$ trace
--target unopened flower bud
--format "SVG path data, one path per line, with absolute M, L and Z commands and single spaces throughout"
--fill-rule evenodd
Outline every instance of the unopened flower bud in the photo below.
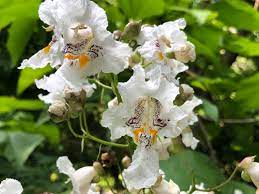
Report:
M 113 165 L 116 159 L 115 156 L 115 154 L 113 153 L 106 152 L 105 154 L 104 152 L 101 156 L 101 162 L 103 165 L 103 167 L 109 167 Z
M 192 43 L 188 42 L 187 41 L 186 45 L 185 45 L 181 48 L 180 49 L 180 50 L 175 52 L 175 56 L 176 60 L 180 61 L 184 63 L 188 63 L 190 60 L 191 62 L 195 61 L 196 58 L 195 47 Z
M 81 112 L 83 109 L 84 105 L 86 101 L 86 93 L 83 89 L 79 91 L 74 91 L 68 88 L 66 88 L 64 92 L 65 96 L 65 99 L 69 106 L 70 110 L 72 114 L 75 113 Z
M 126 156 L 123 157 L 121 162 L 124 168 L 128 168 L 130 165 L 132 161 L 130 157 Z
M 122 33 L 120 30 L 117 30 L 113 32 L 113 38 L 118 41 L 121 39 Z
M 102 164 L 99 162 L 95 161 L 93 164 L 94 169 L 95 169 L 98 174 L 103 174 L 104 172 L 104 170 Z
M 180 87 L 180 94 L 183 99 L 183 100 L 187 101 L 185 100 L 191 100 L 193 96 L 194 92 L 193 87 L 192 89 L 189 85 L 185 84 L 181 84 Z
M 57 122 L 61 122 L 67 119 L 68 109 L 66 103 L 60 100 L 59 101 L 55 101 L 49 108 L 48 110 L 50 117 L 53 121 L 59 123 Z
M 247 182 L 251 182 L 252 181 L 251 178 L 246 170 L 243 170 L 241 174 L 241 178 L 245 181 Z
M 252 162 L 254 162 L 256 156 L 250 156 L 245 158 L 237 165 L 241 168 L 244 169 L 250 168 L 248 167 L 250 166 Z
M 126 25 L 122 34 L 123 39 L 130 40 L 132 40 L 138 36 L 140 32 L 141 28 L 141 22 L 137 21 L 134 21 L 130 22 Z

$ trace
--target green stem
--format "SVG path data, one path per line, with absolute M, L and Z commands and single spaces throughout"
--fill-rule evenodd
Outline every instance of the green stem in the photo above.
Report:
M 85 110 L 84 109 L 82 115 L 83 113 L 83 119 L 84 127 L 86 132 L 89 133 L 89 131 L 87 123 Z
M 88 134 L 84 137 L 87 138 L 88 138 L 101 144 L 115 147 L 126 148 L 130 145 L 127 144 L 122 144 L 111 142 L 106 141 L 98 138 L 89 134 Z
M 129 146 L 128 144 L 122 144 L 111 142 L 106 141 L 98 138 L 92 135 L 88 132 L 83 135 L 80 135 L 76 133 L 72 127 L 70 119 L 68 119 L 67 122 L 68 123 L 68 127 L 70 131 L 74 136 L 78 138 L 85 139 L 87 138 L 104 145 L 112 146 L 114 147 L 125 148 Z
M 118 80 L 117 75 L 110 74 L 109 77 L 110 79 L 113 92 L 116 96 L 119 103 L 123 102 L 122 101 L 122 98 L 120 94 L 119 93 L 117 85 L 118 85 Z
M 88 132 L 84 129 L 83 125 L 83 121 L 82 117 L 83 113 L 80 113 L 79 117 L 80 127 L 81 130 L 84 134 Z M 83 110 L 83 112 L 84 112 L 84 111 Z
M 227 184 L 232 180 L 239 168 L 237 165 L 236 167 L 228 179 L 220 184 L 214 187 L 207 189 L 198 189 L 195 185 L 195 190 L 200 191 L 207 192 L 216 191 L 218 190 Z
M 92 81 L 93 81 L 100 86 L 106 89 L 112 90 L 112 87 L 109 86 L 104 84 L 98 80 L 96 79 L 88 79 Z

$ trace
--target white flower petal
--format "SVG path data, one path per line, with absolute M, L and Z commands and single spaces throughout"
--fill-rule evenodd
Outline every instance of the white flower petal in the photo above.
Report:
M 61 158 L 60 156 L 56 162 L 56 164 L 59 170 L 59 172 L 67 175 L 70 177 L 72 176 L 75 171 L 74 167 L 73 169 L 73 164 L 71 162 L 68 158 L 67 156 L 62 156 Z
M 29 67 L 33 69 L 42 68 L 46 67 L 49 63 L 52 68 L 57 67 L 57 66 L 62 64 L 63 59 L 62 48 L 64 44 L 62 38 L 58 38 L 54 37 L 56 39 L 55 42 L 49 44 L 51 44 L 49 51 L 44 51 L 44 49 L 40 50 L 29 59 L 25 59 L 18 68 L 19 69 L 23 69 L 27 67 Z
M 39 9 L 38 14 L 39 12 L 39 18 L 45 23 L 51 26 L 51 25 L 55 25 L 56 23 L 56 17 L 55 19 L 54 11 L 55 11 L 57 7 L 56 5 L 57 5 L 56 1 L 50 0 L 45 0 L 45 1 L 41 3 Z
M 103 114 L 101 122 L 101 125 L 110 129 L 111 135 L 111 139 L 113 140 L 118 139 L 123 136 L 128 135 L 130 136 L 131 135 L 130 126 L 129 128 L 126 124 L 127 119 L 130 116 L 128 107 L 122 104 L 117 105 L 119 106 L 115 106 L 106 110 Z
M 133 157 L 133 161 L 129 167 L 123 171 L 123 176 L 126 183 L 126 186 L 130 189 L 134 189 L 149 188 L 154 185 L 159 175 L 159 158 L 158 154 L 155 150 L 151 148 L 147 150 L 143 148 L 139 147 L 135 150 Z
M 196 149 L 197 145 L 199 142 L 199 140 L 198 140 L 194 137 L 192 132 L 191 129 L 187 128 L 183 130 L 182 135 L 182 140 L 185 146 L 187 147 L 191 147 L 193 150 Z
M 92 29 L 96 39 L 100 41 L 102 41 L 110 35 L 110 33 L 106 30 L 108 26 L 108 23 L 107 16 L 104 10 L 94 2 L 92 1 L 88 1 L 88 6 L 84 17 L 83 18 L 85 24 L 89 25 Z
M 249 166 L 247 170 L 247 171 L 249 175 L 252 180 L 252 181 L 259 190 L 259 163 L 255 162 L 252 162 Z
M 175 184 L 171 179 L 168 183 L 164 178 L 158 187 L 153 187 L 152 190 L 153 190 L 157 193 L 155 194 L 180 194 L 180 189 L 178 185 L 176 184 Z
M 88 66 L 85 71 L 87 75 L 92 75 L 101 70 L 102 71 L 106 73 L 112 73 L 117 74 L 124 70 L 124 69 L 128 67 L 128 59 L 131 55 L 132 54 L 132 50 L 127 44 L 116 41 L 112 38 L 112 34 L 110 33 L 109 35 L 104 41 L 100 42 L 96 42 L 96 44 L 101 46 L 103 48 L 102 52 L 103 54 L 98 56 L 97 59 L 93 59 Z
M 92 183 L 89 190 L 87 194 L 100 194 L 100 190 L 99 192 L 97 189 L 96 190 L 97 184 Z
M 20 194 L 24 191 L 23 190 L 22 186 L 20 182 L 14 179 L 8 179 L 10 178 L 3 180 L 0 185 L 0 194 Z
M 64 64 L 63 66 L 58 69 L 55 73 L 50 75 L 49 77 L 45 76 L 41 79 L 35 81 L 36 85 L 39 89 L 43 89 L 49 91 L 47 92 L 51 93 L 45 96 L 39 95 L 40 96 L 38 97 L 46 103 L 52 103 L 56 100 L 64 100 L 64 92 L 66 88 L 68 88 L 72 91 L 77 92 L 83 89 L 86 93 L 86 96 L 89 97 L 93 94 L 95 88 L 96 88 L 95 84 L 89 84 L 87 80 L 83 75 L 82 77 L 82 73 L 78 68 L 69 66 L 68 64 Z
M 170 157 L 169 156 L 168 150 L 167 150 L 170 145 L 172 145 L 173 142 L 172 142 L 171 138 L 161 138 L 157 140 L 153 147 L 159 154 L 159 159 L 162 160 L 166 160 Z
M 137 37 L 137 42 L 142 45 L 142 43 L 143 45 L 145 41 L 148 41 L 154 39 L 156 36 L 155 31 L 155 27 L 157 26 L 148 26 L 143 25 L 141 28 L 141 29 L 138 39 Z
M 89 190 L 91 185 L 92 180 L 97 173 L 96 173 L 95 169 L 91 166 L 87 166 L 82 168 L 81 168 L 77 170 L 73 173 L 72 178 L 73 192 L 76 194 L 77 191 L 78 193 L 79 194 L 84 194 L 88 193 Z

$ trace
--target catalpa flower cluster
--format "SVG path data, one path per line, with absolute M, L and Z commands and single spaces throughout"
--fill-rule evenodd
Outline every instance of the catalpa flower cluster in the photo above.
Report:
M 98 74 L 116 75 L 128 68 L 133 68 L 133 74 L 127 82 L 111 83 L 116 98 L 108 103 L 108 109 L 102 114 L 101 125 L 109 129 L 111 134 L 111 140 L 116 140 L 126 135 L 137 145 L 132 158 L 132 163 L 122 173 L 125 188 L 133 193 L 145 188 L 150 188 L 156 193 L 180 194 L 180 189 L 175 183 L 166 181 L 159 167 L 159 160 L 169 158 L 167 148 L 171 145 L 174 138 L 181 137 L 184 145 L 193 149 L 197 146 L 198 141 L 193 135 L 190 125 L 194 124 L 197 120 L 194 110 L 202 102 L 193 95 L 194 91 L 189 85 L 181 84 L 176 75 L 188 69 L 186 63 L 194 61 L 196 57 L 194 45 L 187 40 L 187 36 L 183 31 L 186 25 L 185 19 L 167 22 L 161 25 L 135 25 L 134 37 L 130 37 L 130 41 L 126 40 L 122 43 L 123 37 L 116 37 L 107 30 L 108 24 L 107 17 L 104 10 L 95 3 L 88 0 L 45 0 L 39 7 L 39 17 L 47 25 L 46 30 L 53 33 L 51 42 L 44 48 L 28 59 L 24 60 L 19 68 L 42 68 L 50 65 L 55 72 L 36 81 L 36 86 L 40 89 L 46 90 L 48 94 L 39 96 L 46 104 L 50 104 L 49 111 L 52 117 L 57 121 L 63 121 L 77 115 L 72 114 L 84 111 L 85 99 L 91 96 L 97 86 L 88 80 Z M 90 193 L 92 185 L 91 181 L 96 174 L 94 167 L 86 167 L 76 171 L 67 157 L 62 157 L 57 160 L 57 165 L 61 173 L 67 174 L 71 179 L 74 194 L 83 194 Z M 134 39 L 135 45 L 130 45 Z M 92 136 L 88 135 L 93 141 Z

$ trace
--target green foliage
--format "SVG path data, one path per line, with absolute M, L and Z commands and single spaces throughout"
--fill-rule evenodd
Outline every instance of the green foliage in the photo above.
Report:
M 226 48 L 228 50 L 234 53 L 237 53 L 243 56 L 251 57 L 258 56 L 259 56 L 259 43 L 254 41 L 249 40 L 251 39 L 241 37 L 233 36 L 227 36 L 225 40 Z
M 225 178 L 221 171 L 211 159 L 204 154 L 198 152 L 186 150 L 173 156 L 168 160 L 160 162 L 161 168 L 165 173 L 168 180 L 172 179 L 177 184 L 180 186 L 181 190 L 187 191 L 192 182 L 194 177 L 196 184 L 205 183 L 205 188 L 213 187 L 217 185 L 225 180 Z M 223 194 L 230 194 L 234 193 L 234 190 L 237 189 L 241 190 L 244 194 L 255 194 L 255 189 L 251 187 L 246 184 L 236 181 L 232 181 L 231 183 L 223 187 L 220 193 Z
M 38 110 L 42 109 L 45 105 L 41 101 L 37 100 L 24 100 L 18 99 L 14 97 L 2 96 L 0 96 L 0 105 L 1 103 L 0 109 L 0 113 L 4 113 L 16 110 Z
M 168 160 L 160 162 L 160 168 L 165 172 L 167 180 L 171 179 L 179 185 L 182 190 L 188 190 L 192 182 L 194 176 L 197 183 L 206 183 L 206 187 L 212 187 L 216 185 L 221 182 L 224 178 L 219 169 L 214 162 L 209 159 L 206 155 L 193 151 L 186 150 L 171 157 Z
M 20 0 L 12 0 L 7 2 L 3 2 L 2 7 L 0 4 L 0 18 L 1 16 L 0 25 L 0 30 L 7 26 L 7 25 L 11 24 L 11 26 L 8 31 L 9 31 L 9 35 L 7 43 L 7 47 L 12 59 L 12 62 L 15 66 L 22 54 L 33 32 L 33 27 L 38 19 L 38 8 L 40 1 L 38 0 L 26 0 L 28 1 Z
M 257 110 L 259 106 L 259 92 L 258 94 L 259 88 L 259 73 L 249 77 L 246 79 L 240 82 L 236 95 L 237 96 L 237 100 L 241 101 L 245 110 Z
M 23 93 L 27 88 L 33 84 L 36 79 L 40 79 L 43 75 L 45 75 L 53 69 L 49 66 L 46 66 L 48 67 L 37 69 L 35 70 L 30 68 L 26 68 L 22 70 L 21 69 L 21 73 L 19 77 L 17 89 L 17 94 L 19 95 Z
M 161 0 L 96 0 L 106 11 L 109 21 L 109 31 L 123 29 L 130 19 L 141 20 L 146 23 L 159 25 L 164 22 L 182 18 L 187 20 L 186 32 L 189 40 L 196 46 L 197 60 L 188 64 L 190 72 L 181 74 L 181 83 L 188 83 L 194 87 L 195 95 L 204 100 L 198 111 L 209 142 L 215 151 L 219 165 L 202 153 L 191 151 L 184 151 L 173 156 L 167 161 L 162 161 L 161 166 L 169 179 L 173 179 L 183 190 L 188 190 L 194 174 L 197 183 L 204 182 L 206 187 L 214 186 L 226 178 L 223 174 L 230 174 L 226 169 L 235 161 L 239 161 L 242 157 L 259 153 L 259 143 L 258 122 L 242 123 L 243 119 L 258 119 L 259 101 L 259 75 L 257 71 L 258 67 L 259 47 L 259 13 L 253 8 L 252 1 L 244 0 L 199 1 L 185 0 L 173 0 L 169 1 Z M 86 140 L 84 152 L 80 154 L 80 141 L 70 136 L 65 125 L 55 125 L 49 122 L 45 105 L 35 98 L 39 91 L 32 87 L 34 80 L 40 78 L 51 71 L 50 67 L 37 70 L 25 69 L 21 71 L 15 70 L 16 66 L 21 60 L 34 54 L 51 40 L 50 34 L 43 32 L 38 16 L 38 7 L 41 0 L 0 0 L 0 63 L 1 67 L 0 98 L 0 155 L 1 177 L 12 177 L 16 175 L 25 185 L 25 193 L 42 193 L 46 191 L 57 193 L 70 193 L 63 184 L 65 180 L 61 178 L 55 183 L 50 183 L 49 178 L 50 173 L 56 172 L 55 161 L 58 155 L 69 155 L 74 162 L 83 161 L 91 165 L 98 153 L 99 145 Z M 100 87 L 88 101 L 86 107 L 90 130 L 99 137 L 109 138 L 108 132 L 100 127 L 99 122 L 101 115 L 107 102 L 114 97 L 108 90 L 104 90 L 104 95 L 100 95 Z M 254 189 L 246 184 L 239 182 L 237 175 L 234 181 L 217 193 L 232 194 L 235 189 L 240 189 L 245 194 L 255 194 Z M 202 152 L 209 152 L 204 136 L 200 131 L 198 125 L 193 125 L 193 133 L 201 141 L 197 149 Z M 238 63 L 236 59 L 241 56 L 246 57 L 254 66 L 251 70 L 247 62 Z M 131 74 L 130 70 L 119 75 L 120 80 L 126 81 Z M 119 173 L 113 166 L 110 174 L 116 178 Z M 124 153 L 116 150 L 118 162 Z M 116 179 L 110 179 L 110 185 L 117 187 Z M 225 122 L 225 120 L 241 121 L 237 124 Z M 106 187 L 106 181 L 101 178 L 101 184 Z M 235 71 L 233 65 L 238 65 L 239 71 Z M 18 171 L 12 167 L 22 167 Z M 36 149 L 40 144 L 42 149 Z M 36 167 L 35 161 L 40 167 Z M 75 129 L 79 128 L 75 125 Z
M 204 99 L 203 101 L 203 105 L 202 103 L 206 116 L 207 116 L 214 121 L 217 122 L 219 118 L 219 112 L 217 106 L 213 104 L 207 100 Z
M 162 15 L 164 11 L 165 7 L 165 3 L 164 0 L 133 0 L 129 1 L 123 0 L 118 0 L 119 6 L 127 16 L 128 18 L 137 19 L 143 19 L 154 16 Z
M 31 154 L 37 146 L 41 144 L 44 139 L 41 135 L 31 134 L 26 133 L 22 132 L 5 132 L 1 131 L 1 135 L 5 138 L 1 140 L 1 144 L 5 143 L 5 147 L 2 154 L 11 162 L 15 164 L 17 167 L 21 167 Z
M 31 18 L 19 18 L 14 21 L 8 31 L 9 33 L 9 37 L 7 43 L 7 47 L 12 59 L 13 64 L 16 64 L 20 58 L 33 32 L 32 30 L 34 25 L 35 25 L 35 19 Z
M 251 31 L 259 29 L 259 14 L 256 10 L 252 8 L 252 6 L 245 2 L 240 0 L 230 0 L 232 1 L 226 0 L 221 0 L 212 6 L 213 10 L 217 11 L 218 13 L 218 18 L 227 25 L 232 26 L 234 26 L 240 29 L 251 30 Z

